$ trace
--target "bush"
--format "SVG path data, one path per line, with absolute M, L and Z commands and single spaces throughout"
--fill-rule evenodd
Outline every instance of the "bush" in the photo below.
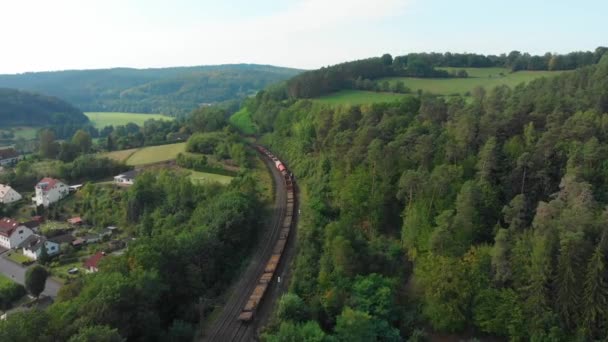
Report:
M 0 309 L 5 310 L 11 308 L 11 304 L 22 297 L 26 294 L 26 290 L 22 285 L 15 283 L 10 280 L 6 279 L 0 279 Z

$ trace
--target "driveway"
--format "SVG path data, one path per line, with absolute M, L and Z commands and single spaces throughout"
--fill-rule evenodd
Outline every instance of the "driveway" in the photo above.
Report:
M 20 284 L 25 285 L 25 275 L 27 268 L 12 261 L 5 258 L 3 254 L 0 258 L 0 273 L 4 274 L 7 277 Z M 46 282 L 45 291 L 44 289 L 43 294 L 47 295 L 54 298 L 56 297 L 61 286 L 61 284 L 54 280 L 49 277 Z

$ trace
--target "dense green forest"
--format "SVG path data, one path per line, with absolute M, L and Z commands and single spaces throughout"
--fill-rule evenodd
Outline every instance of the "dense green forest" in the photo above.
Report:
M 174 115 L 186 114 L 203 104 L 242 98 L 251 95 L 270 84 L 284 80 L 297 74 L 299 70 L 272 66 L 248 64 L 165 68 L 157 69 L 132 69 L 126 68 L 26 73 L 14 75 L 0 75 L 0 87 L 8 87 L 38 92 L 59 97 L 86 111 L 101 111 L 155 113 Z
M 487 56 L 475 54 L 439 53 L 414 53 L 394 58 L 388 54 L 378 57 L 343 63 L 317 70 L 305 72 L 289 80 L 286 90 L 291 97 L 298 98 L 312 98 L 345 89 L 356 89 L 369 90 L 373 88 L 372 80 L 384 77 L 429 77 L 436 78 L 459 77 L 467 77 L 466 72 L 451 73 L 437 68 L 444 67 L 505 67 L 514 72 L 522 70 L 570 70 L 597 63 L 608 48 L 604 47 L 598 47 L 592 52 L 574 52 L 563 55 L 548 53 L 542 56 L 535 56 L 517 51 L 497 56 Z M 392 89 L 397 92 L 407 92 L 403 89 Z
M 82 111 L 76 108 L 70 104 L 55 97 L 48 96 L 12 89 L 4 88 L 0 88 L 0 127 L 4 128 L 18 125 L 31 126 L 62 125 L 82 125 L 89 121 Z
M 273 89 L 259 94 L 247 104 L 254 120 L 266 132 L 263 141 L 286 162 L 297 175 L 302 191 L 303 206 L 298 231 L 298 254 L 288 295 L 281 298 L 275 319 L 264 334 L 265 341 L 304 340 L 373 341 L 424 340 L 430 332 L 469 333 L 479 337 L 490 335 L 516 341 L 573 341 L 606 340 L 608 332 L 608 227 L 608 84 L 608 54 L 599 63 L 551 78 L 542 78 L 511 89 L 505 86 L 489 89 L 477 89 L 469 103 L 460 97 L 409 96 L 395 103 L 336 107 L 287 97 L 285 90 Z

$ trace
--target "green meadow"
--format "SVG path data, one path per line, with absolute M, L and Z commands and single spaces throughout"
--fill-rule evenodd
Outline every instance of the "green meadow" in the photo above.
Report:
M 172 120 L 174 118 L 160 114 L 133 113 L 113 112 L 86 112 L 85 114 L 96 128 L 100 129 L 107 126 L 114 125 L 112 126 L 125 125 L 129 123 L 134 123 L 140 126 L 144 124 L 144 122 L 150 119 L 161 120 Z
M 465 95 L 477 87 L 482 87 L 489 89 L 501 85 L 506 85 L 510 87 L 514 87 L 521 83 L 526 83 L 541 77 L 549 77 L 557 75 L 562 71 L 526 71 L 510 72 L 510 70 L 505 68 L 440 68 L 444 70 L 451 71 L 466 70 L 469 76 L 468 78 L 418 78 L 402 77 L 384 78 L 377 81 L 381 82 L 386 80 L 393 84 L 398 81 L 402 81 L 406 87 L 410 88 L 414 93 L 419 90 L 440 95 Z

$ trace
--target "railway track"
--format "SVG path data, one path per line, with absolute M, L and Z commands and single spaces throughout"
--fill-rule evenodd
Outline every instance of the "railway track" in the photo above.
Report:
M 250 263 L 243 275 L 234 287 L 230 297 L 217 318 L 203 336 L 203 341 L 252 341 L 256 332 L 263 320 L 254 318 L 249 322 L 242 322 L 239 317 L 247 303 L 261 276 L 265 271 L 268 261 L 272 255 L 275 244 L 279 238 L 287 209 L 287 192 L 284 175 L 278 171 L 273 160 L 262 154 L 264 161 L 272 174 L 275 186 L 275 201 L 273 217 L 270 226 L 260 240 L 258 249 L 254 254 Z

